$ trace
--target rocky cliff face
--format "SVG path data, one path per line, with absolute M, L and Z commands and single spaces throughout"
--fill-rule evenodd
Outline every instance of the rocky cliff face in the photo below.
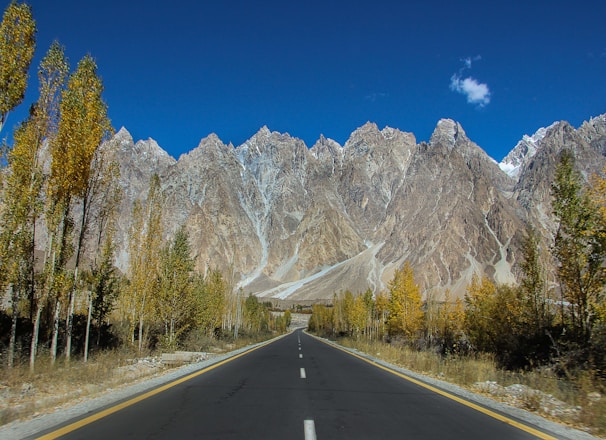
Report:
M 124 271 L 128 265 L 127 244 L 132 202 L 145 197 L 151 174 L 159 174 L 166 197 L 165 225 L 168 237 L 182 224 L 186 224 L 200 271 L 212 266 L 234 273 L 236 285 L 261 297 L 298 300 L 331 298 L 334 292 L 347 289 L 357 292 L 384 289 L 394 270 L 408 260 L 414 266 L 416 277 L 426 291 L 462 293 L 473 274 L 486 275 L 500 282 L 515 283 L 521 239 L 526 222 L 531 222 L 548 237 L 552 226 L 549 190 L 559 152 L 566 147 L 574 151 L 580 168 L 587 176 L 604 167 L 606 150 L 606 115 L 586 121 L 578 130 L 563 121 L 524 137 L 500 165 L 468 138 L 460 124 L 448 119 L 439 121 L 429 142 L 418 143 L 412 134 L 368 123 L 353 132 L 344 146 L 322 136 L 311 149 L 300 140 L 264 127 L 242 146 L 225 145 L 215 134 L 203 139 L 196 149 L 174 161 L 152 140 L 135 142 L 123 128 L 107 146 L 114 150 L 121 167 L 121 181 L 126 196 L 122 207 L 119 264 Z

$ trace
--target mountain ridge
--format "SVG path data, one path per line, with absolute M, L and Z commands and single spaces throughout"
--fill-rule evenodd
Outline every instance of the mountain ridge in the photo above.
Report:
M 599 115 L 575 129 L 565 122 L 556 122 L 533 137 L 525 136 L 500 164 L 468 138 L 461 124 L 451 119 L 440 119 L 429 140 L 418 142 L 413 134 L 368 122 L 352 132 L 344 146 L 322 135 L 310 149 L 301 139 L 263 127 L 248 140 L 237 147 L 225 144 L 215 133 L 204 137 L 196 148 L 174 160 L 152 139 L 135 143 L 124 127 L 109 143 L 121 167 L 121 182 L 126 195 L 120 213 L 126 225 L 133 201 L 145 197 L 146 182 L 153 173 L 159 174 L 170 214 L 164 219 L 168 238 L 182 225 L 187 226 L 200 271 L 210 267 L 234 270 L 233 284 L 261 297 L 290 300 L 326 300 L 339 290 L 363 291 L 369 288 L 376 292 L 385 288 L 395 269 L 408 260 L 413 265 L 418 281 L 427 294 L 449 290 L 460 297 L 473 274 L 488 276 L 499 282 L 516 283 L 523 231 L 527 223 L 538 226 L 547 241 L 551 227 L 548 181 L 561 148 L 574 148 L 581 170 L 587 175 L 603 168 L 606 149 L 606 115 Z M 508 156 L 516 159 L 517 175 L 513 176 L 502 169 Z M 128 256 L 124 247 L 117 262 L 123 271 L 128 265 Z M 518 148 L 523 140 L 535 150 Z M 122 227 L 121 244 L 129 238 Z

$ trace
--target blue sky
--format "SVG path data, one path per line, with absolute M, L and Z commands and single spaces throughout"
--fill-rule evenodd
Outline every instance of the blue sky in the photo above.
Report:
M 151 137 L 176 158 L 196 147 L 201 139 L 214 131 L 225 143 L 241 144 L 263 126 L 303 139 L 310 148 L 321 134 L 344 144 L 351 132 L 368 121 L 414 133 L 419 141 L 428 140 L 439 118 L 451 118 L 460 122 L 470 138 L 499 161 L 523 135 L 562 119 L 578 127 L 587 118 L 606 112 L 606 0 L 489 2 L 483 1 L 363 1 L 310 0 L 298 1 L 178 0 L 164 1 L 30 0 L 38 26 L 38 45 L 26 102 L 8 118 L 7 130 L 25 117 L 27 106 L 37 98 L 35 67 L 55 38 L 65 46 L 72 67 L 88 52 L 96 59 L 105 87 L 105 97 L 114 128 L 126 127 L 136 140 Z

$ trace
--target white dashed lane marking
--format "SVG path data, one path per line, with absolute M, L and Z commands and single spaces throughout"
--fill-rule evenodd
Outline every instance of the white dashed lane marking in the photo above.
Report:
M 317 439 L 315 429 L 315 425 L 314 420 L 304 420 L 304 432 L 305 440 L 315 440 Z

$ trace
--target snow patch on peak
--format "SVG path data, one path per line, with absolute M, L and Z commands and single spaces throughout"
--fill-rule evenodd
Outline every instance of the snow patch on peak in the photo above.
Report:
M 549 126 L 539 128 L 532 136 L 524 135 L 523 137 L 503 160 L 499 164 L 500 169 L 510 176 L 510 177 L 517 178 L 520 172 L 520 168 L 525 164 L 532 159 L 540 147 L 540 143 L 550 129 L 558 123 L 554 123 Z

